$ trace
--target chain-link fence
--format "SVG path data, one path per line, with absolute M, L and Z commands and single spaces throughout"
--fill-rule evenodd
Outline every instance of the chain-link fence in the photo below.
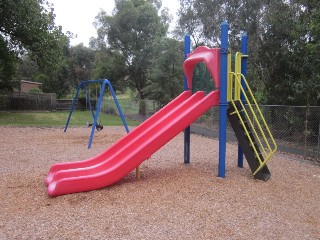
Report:
M 270 130 L 274 137 L 278 146 L 278 151 L 290 154 L 302 156 L 307 159 L 320 163 L 320 107 L 292 106 L 261 105 L 260 108 L 270 129 Z M 219 107 L 214 107 L 203 116 L 202 116 L 191 126 L 193 131 L 197 133 L 218 138 L 219 130 Z M 228 122 L 227 133 L 227 137 L 228 141 L 237 141 L 232 129 Z M 255 120 L 251 115 L 253 124 L 255 124 Z
M 306 159 L 315 159 L 320 163 L 320 107 L 289 106 L 262 106 L 261 108 L 275 138 L 279 146 L 279 151 L 286 152 L 302 156 Z
M 320 107 L 290 106 L 262 105 L 260 108 L 270 129 L 270 130 L 274 137 L 278 146 L 278 151 L 300 156 L 318 163 L 320 163 Z M 155 101 L 148 100 L 138 101 L 127 99 L 119 100 L 119 103 L 123 112 L 126 117 L 140 121 L 143 121 L 149 117 L 160 108 Z M 219 107 L 213 107 L 204 115 L 191 125 L 191 131 L 200 134 L 215 138 L 219 138 Z M 116 106 L 113 100 L 108 100 L 103 103 L 102 112 L 109 113 L 117 114 Z M 237 140 L 229 123 L 228 122 L 227 133 L 227 140 L 231 142 L 236 142 Z M 252 117 L 253 124 L 255 124 L 254 118 Z M 257 110 L 253 107 L 255 111 Z
M 262 105 L 260 108 L 278 145 L 278 151 L 296 155 L 302 156 L 315 162 L 320 163 L 320 106 L 292 106 Z M 142 122 L 161 108 L 155 101 L 146 100 L 118 99 L 123 113 L 126 117 Z M 213 107 L 204 115 L 199 118 L 196 122 L 191 125 L 192 132 L 216 138 L 219 138 L 219 107 Z M 43 100 L 42 95 L 29 94 L 30 101 L 20 101 L 21 95 L 15 96 L 2 95 L 0 99 L 0 106 L 1 110 L 15 110 L 17 104 L 25 110 L 34 110 L 34 106 L 38 106 L 38 100 Z M 112 98 L 103 101 L 101 108 L 101 112 L 112 114 L 118 114 L 116 106 Z M 227 141 L 237 142 L 237 140 L 228 122 L 227 133 Z M 55 106 L 55 100 L 51 95 L 48 101 L 50 106 Z M 24 94 L 23 99 L 27 98 Z M 253 124 L 254 119 L 252 118 Z

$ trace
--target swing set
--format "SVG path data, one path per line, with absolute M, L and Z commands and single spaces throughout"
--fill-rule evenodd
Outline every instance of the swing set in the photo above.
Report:
M 127 133 L 129 133 L 129 130 L 125 119 L 118 101 L 116 97 L 116 94 L 109 80 L 105 79 L 101 80 L 93 80 L 81 81 L 78 86 L 77 89 L 76 93 L 73 99 L 69 115 L 66 124 L 64 131 L 65 132 L 66 132 L 71 118 L 71 116 L 74 110 L 75 105 L 78 100 L 79 94 L 81 89 L 85 90 L 86 96 L 86 105 L 88 104 L 94 120 L 92 124 L 87 123 L 87 126 L 92 126 L 92 128 L 88 144 L 88 149 L 92 148 L 91 147 L 95 131 L 95 129 L 100 130 L 103 128 L 101 122 L 97 123 L 98 119 L 101 105 L 106 88 L 109 87 L 111 94 L 116 105 L 117 109 Z M 96 84 L 96 83 L 100 84 L 100 89 L 99 98 L 96 104 L 96 108 L 95 113 L 90 99 L 90 95 L 87 89 L 87 86 L 91 84 Z

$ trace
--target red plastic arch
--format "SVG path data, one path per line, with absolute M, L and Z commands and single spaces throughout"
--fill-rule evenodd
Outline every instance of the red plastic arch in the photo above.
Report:
M 184 68 L 184 72 L 187 79 L 188 89 L 192 89 L 192 83 L 193 73 L 195 65 L 201 62 L 205 63 L 213 79 L 216 88 L 220 88 L 220 48 L 209 48 L 205 46 L 200 46 L 195 49 L 192 53 L 188 54 L 187 58 L 184 62 L 183 66 Z

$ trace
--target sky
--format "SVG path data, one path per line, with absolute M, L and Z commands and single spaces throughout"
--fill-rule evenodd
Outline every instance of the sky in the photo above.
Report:
M 69 31 L 78 37 L 70 41 L 71 45 L 76 45 L 82 43 L 86 46 L 88 46 L 90 37 L 96 37 L 96 30 L 93 25 L 94 20 L 101 8 L 107 12 L 107 13 L 111 14 L 114 7 L 114 0 L 50 0 L 48 1 L 54 5 L 54 12 L 56 15 L 55 21 L 56 25 L 61 25 L 63 32 Z M 176 16 L 176 13 L 179 7 L 179 0 L 162 0 L 163 7 L 168 7 L 171 15 Z

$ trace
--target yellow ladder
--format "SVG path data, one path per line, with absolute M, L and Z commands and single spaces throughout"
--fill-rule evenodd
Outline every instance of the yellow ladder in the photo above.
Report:
M 229 54 L 228 71 L 228 88 L 227 97 L 229 102 L 231 102 L 235 110 L 235 111 L 230 114 L 237 114 L 238 117 L 245 132 L 254 151 L 255 155 L 259 162 L 259 166 L 252 175 L 255 175 L 264 167 L 271 157 L 277 150 L 277 145 L 272 135 L 264 117 L 258 105 L 250 87 L 245 77 L 241 72 L 241 61 L 242 57 L 248 57 L 238 52 L 235 56 L 235 61 L 234 72 L 231 71 L 231 54 Z M 246 101 L 246 107 L 240 98 L 241 93 Z M 241 80 L 247 90 L 247 94 L 243 86 L 241 83 Z M 239 101 L 240 105 L 235 103 Z M 258 145 L 256 147 L 255 141 Z M 253 111 L 255 107 L 256 111 Z M 245 119 L 246 121 L 248 124 L 245 123 Z M 260 156 L 259 151 L 261 154 Z

